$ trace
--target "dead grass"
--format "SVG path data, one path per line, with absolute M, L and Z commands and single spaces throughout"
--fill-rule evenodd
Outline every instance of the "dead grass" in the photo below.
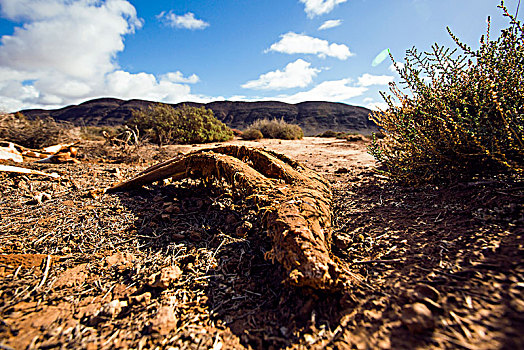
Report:
M 8 114 L 0 115 L 0 140 L 9 141 L 30 148 L 36 149 L 56 144 L 70 142 L 73 138 L 70 131 L 72 128 L 70 124 L 57 122 L 51 118 L 31 120 L 19 113 L 14 114 Z
M 335 174 L 336 166 L 323 170 L 333 187 L 333 256 L 364 277 L 363 282 L 348 290 L 328 293 L 289 287 L 281 283 L 284 269 L 265 260 L 265 253 L 271 250 L 257 202 L 235 196 L 233 187 L 192 180 L 155 184 L 127 193 L 99 195 L 98 190 L 127 178 L 144 169 L 146 165 L 85 161 L 79 165 L 31 165 L 40 170 L 62 174 L 60 181 L 35 177 L 0 174 L 0 256 L 17 258 L 0 260 L 0 343 L 3 347 L 32 348 L 179 348 L 266 349 L 425 348 L 431 349 L 476 348 L 522 348 L 524 263 L 522 246 L 524 221 L 522 184 L 501 180 L 485 183 L 461 183 L 451 188 L 423 187 L 415 190 L 392 185 L 372 175 L 369 167 L 351 167 L 345 174 Z M 403 324 L 402 310 L 417 302 L 429 305 L 434 327 L 414 334 Z M 36 194 L 46 192 L 52 198 L 40 204 L 32 201 Z M 438 293 L 421 295 L 419 286 L 430 286 Z M 163 284 L 156 278 L 164 273 Z M 171 273 L 176 266 L 182 274 Z M 359 150 L 365 155 L 365 144 Z

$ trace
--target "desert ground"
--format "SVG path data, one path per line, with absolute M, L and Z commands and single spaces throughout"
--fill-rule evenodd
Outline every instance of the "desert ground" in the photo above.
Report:
M 260 207 L 235 197 L 227 186 L 194 181 L 162 182 L 124 192 L 104 193 L 100 190 L 128 178 L 149 166 L 168 158 L 215 145 L 150 147 L 123 150 L 88 141 L 79 145 L 80 164 L 24 164 L 38 170 L 58 173 L 60 178 L 0 173 L 0 349 L 428 349 L 524 349 L 524 185 L 514 180 L 504 178 L 413 188 L 396 185 L 376 172 L 374 160 L 366 151 L 367 139 L 306 138 L 296 141 L 265 140 L 250 142 L 237 140 L 232 143 L 270 149 L 297 160 L 329 180 L 332 189 L 333 237 L 330 248 L 334 259 L 347 267 L 356 278 L 344 290 L 322 291 L 283 284 L 283 267 L 264 259 L 271 248 L 260 222 Z

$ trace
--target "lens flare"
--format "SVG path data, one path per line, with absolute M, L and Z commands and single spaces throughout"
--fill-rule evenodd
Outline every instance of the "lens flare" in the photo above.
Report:
M 372 67 L 375 67 L 382 63 L 385 59 L 389 56 L 390 52 L 389 48 L 382 50 L 377 56 L 376 56 L 372 62 Z

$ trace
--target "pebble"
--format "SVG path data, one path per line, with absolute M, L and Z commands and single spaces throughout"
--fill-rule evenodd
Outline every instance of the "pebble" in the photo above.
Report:
M 44 202 L 52 199 L 51 195 L 47 193 L 43 192 L 44 193 L 40 193 L 34 196 L 32 200 L 31 199 L 30 204 L 41 204 Z
M 167 335 L 176 328 L 177 324 L 177 318 L 175 314 L 172 306 L 163 306 L 158 309 L 156 316 L 151 320 L 151 330 L 156 333 L 163 335 Z
M 98 315 L 103 316 L 107 316 L 113 318 L 119 315 L 122 310 L 122 308 L 127 307 L 128 303 L 125 301 L 114 300 L 110 302 L 103 305 L 101 309 L 98 311 Z
M 421 333 L 427 330 L 435 328 L 435 321 L 432 313 L 430 309 L 425 305 L 421 303 L 415 303 L 413 304 L 409 304 L 405 306 L 402 311 L 401 322 L 408 328 L 411 333 Z
M 146 293 L 136 296 L 132 296 L 129 298 L 131 304 L 138 305 L 146 306 L 150 303 L 151 299 L 151 294 L 150 292 L 146 292 Z
M 148 284 L 150 287 L 166 289 L 173 285 L 180 277 L 182 274 L 182 270 L 177 266 L 170 266 L 162 269 L 161 271 L 154 274 L 149 278 Z

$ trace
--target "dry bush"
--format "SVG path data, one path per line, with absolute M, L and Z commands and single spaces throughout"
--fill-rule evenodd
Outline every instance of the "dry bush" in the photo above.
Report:
M 51 118 L 40 118 L 32 120 L 20 113 L 0 115 L 0 139 L 12 142 L 28 148 L 39 148 L 66 142 L 71 141 L 72 135 L 70 131 L 73 127 L 68 123 L 62 122 L 58 122 Z
M 407 51 L 405 68 L 399 70 L 407 92 L 392 84 L 391 89 L 393 96 L 382 94 L 389 107 L 386 111 L 375 113 L 372 118 L 387 134 L 383 141 L 374 140 L 370 152 L 384 168 L 384 172 L 393 179 L 405 183 L 443 182 L 502 174 L 522 174 L 524 170 L 524 26 L 507 12 L 502 1 L 500 7 L 510 23 L 509 27 L 502 30 L 498 38 L 492 41 L 489 36 L 489 17 L 487 35 L 481 38 L 479 50 L 474 50 L 459 41 L 448 28 L 449 33 L 459 48 L 451 51 L 434 43 L 431 53 L 420 53 L 414 48 Z M 463 54 L 456 54 L 459 49 Z
M 214 117 L 213 112 L 205 107 L 197 108 L 184 105 L 176 109 L 168 105 L 162 104 L 157 104 L 144 110 L 138 110 L 133 112 L 133 116 L 127 125 L 134 129 L 138 129 L 141 135 L 148 138 L 151 142 L 162 145 L 165 144 L 187 144 L 198 143 L 219 142 L 231 140 L 234 136 L 232 131 L 223 123 Z
M 123 126 L 84 126 L 80 128 L 79 133 L 80 137 L 84 140 L 93 141 L 102 141 L 106 140 L 104 133 L 114 136 L 120 134 L 123 130 Z
M 178 154 L 178 152 L 145 142 L 140 142 L 136 145 L 112 145 L 99 141 L 83 141 L 79 146 L 79 158 L 91 162 L 109 163 L 112 164 L 134 164 L 147 165 L 170 158 Z
M 248 129 L 252 129 L 260 131 L 264 138 L 269 138 L 289 140 L 303 139 L 304 134 L 300 126 L 294 124 L 290 124 L 286 122 L 282 119 L 279 120 L 275 119 L 271 120 L 267 119 L 262 119 L 254 122 Z
M 328 130 L 323 132 L 322 133 L 317 135 L 317 137 L 328 138 L 336 138 L 343 137 L 347 134 L 346 133 L 334 131 L 332 130 Z
M 263 138 L 264 136 L 261 132 L 260 130 L 251 128 L 246 130 L 242 133 L 242 138 L 245 140 L 258 140 Z

